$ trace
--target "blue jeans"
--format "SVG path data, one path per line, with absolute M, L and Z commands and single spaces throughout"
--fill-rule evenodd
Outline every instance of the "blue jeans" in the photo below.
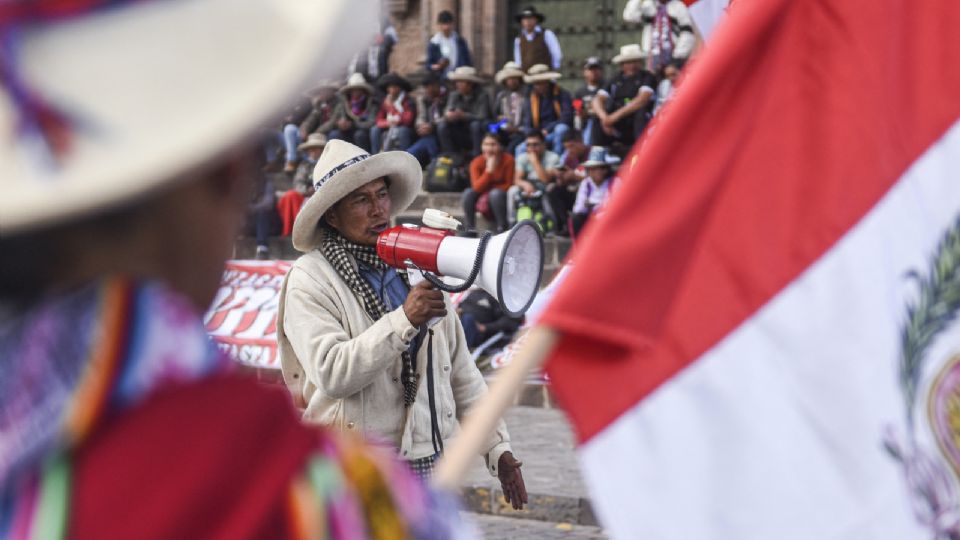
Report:
M 285 158 L 287 162 L 295 162 L 299 160 L 299 157 L 297 147 L 301 142 L 299 128 L 294 124 L 286 124 L 283 129 L 283 136 L 285 151 Z
M 433 160 L 439 153 L 439 145 L 435 134 L 431 134 L 422 137 L 411 146 L 405 150 L 418 159 L 422 166 L 425 166 Z
M 391 142 L 389 150 L 405 150 L 412 144 L 413 136 L 413 132 L 410 127 L 402 126 L 394 127 L 395 140 Z M 377 153 L 385 149 L 381 146 L 386 142 L 382 139 L 389 130 L 375 126 L 370 129 L 371 153 Z
M 347 132 L 342 132 L 338 129 L 330 132 L 327 139 L 332 140 L 337 139 L 347 141 L 367 151 L 370 151 L 370 137 L 369 139 L 370 129 L 353 129 Z

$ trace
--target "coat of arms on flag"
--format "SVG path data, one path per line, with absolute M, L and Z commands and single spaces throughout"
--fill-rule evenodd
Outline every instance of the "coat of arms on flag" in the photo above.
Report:
M 933 533 L 935 538 L 953 538 L 960 534 L 960 351 L 950 347 L 940 351 L 934 350 L 933 343 L 958 329 L 954 328 L 960 305 L 960 218 L 946 232 L 933 255 L 926 276 L 916 272 L 911 275 L 918 287 L 916 300 L 908 306 L 906 319 L 901 332 L 900 386 L 903 392 L 907 433 L 901 435 L 892 427 L 888 428 L 884 443 L 887 450 L 900 464 L 914 503 L 914 511 L 919 521 Z M 945 340 L 954 345 L 957 340 Z

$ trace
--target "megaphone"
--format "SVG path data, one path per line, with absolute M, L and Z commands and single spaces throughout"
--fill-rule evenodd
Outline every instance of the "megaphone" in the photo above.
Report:
M 420 273 L 442 290 L 449 292 L 461 292 L 475 283 L 495 297 L 505 313 L 515 317 L 522 315 L 530 306 L 539 288 L 543 267 L 543 242 L 536 224 L 529 220 L 521 221 L 510 230 L 494 236 L 489 233 L 480 238 L 456 237 L 448 224 L 457 222 L 444 213 L 427 209 L 423 223 L 441 225 L 437 227 L 404 224 L 387 229 L 379 234 L 376 248 L 379 257 L 392 267 L 407 270 L 413 284 L 417 280 L 413 277 Z M 436 278 L 433 274 L 452 277 L 464 281 L 459 285 L 452 285 Z

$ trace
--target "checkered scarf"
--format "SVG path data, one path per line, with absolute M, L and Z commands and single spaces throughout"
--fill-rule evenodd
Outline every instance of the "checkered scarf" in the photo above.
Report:
M 321 245 L 321 252 L 348 286 L 360 302 L 372 320 L 376 321 L 388 313 L 388 308 L 366 280 L 359 273 L 350 262 L 351 255 L 358 262 L 382 271 L 387 269 L 388 265 L 377 255 L 375 247 L 362 245 L 349 241 L 336 231 L 327 229 Z M 403 386 L 404 402 L 405 406 L 410 406 L 415 400 L 418 380 L 413 357 L 408 350 L 402 353 L 401 382 Z M 405 271 L 397 271 L 401 278 L 409 289 L 409 282 Z

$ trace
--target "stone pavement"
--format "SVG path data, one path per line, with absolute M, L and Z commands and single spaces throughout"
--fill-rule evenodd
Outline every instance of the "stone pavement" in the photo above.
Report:
M 482 514 L 464 513 L 464 518 L 472 522 L 480 534 L 481 538 L 489 540 L 604 540 L 608 538 L 603 529 L 596 526 L 584 526 L 567 523 L 550 523 L 540 521 Z
M 463 502 L 466 509 L 474 513 L 578 525 L 597 525 L 580 472 L 574 449 L 574 439 L 568 423 L 559 409 L 516 406 L 507 411 L 505 418 L 516 457 L 523 462 L 523 473 L 529 497 L 529 507 L 519 511 L 513 510 L 503 499 L 498 480 L 485 471 L 482 459 L 477 459 L 464 482 Z

